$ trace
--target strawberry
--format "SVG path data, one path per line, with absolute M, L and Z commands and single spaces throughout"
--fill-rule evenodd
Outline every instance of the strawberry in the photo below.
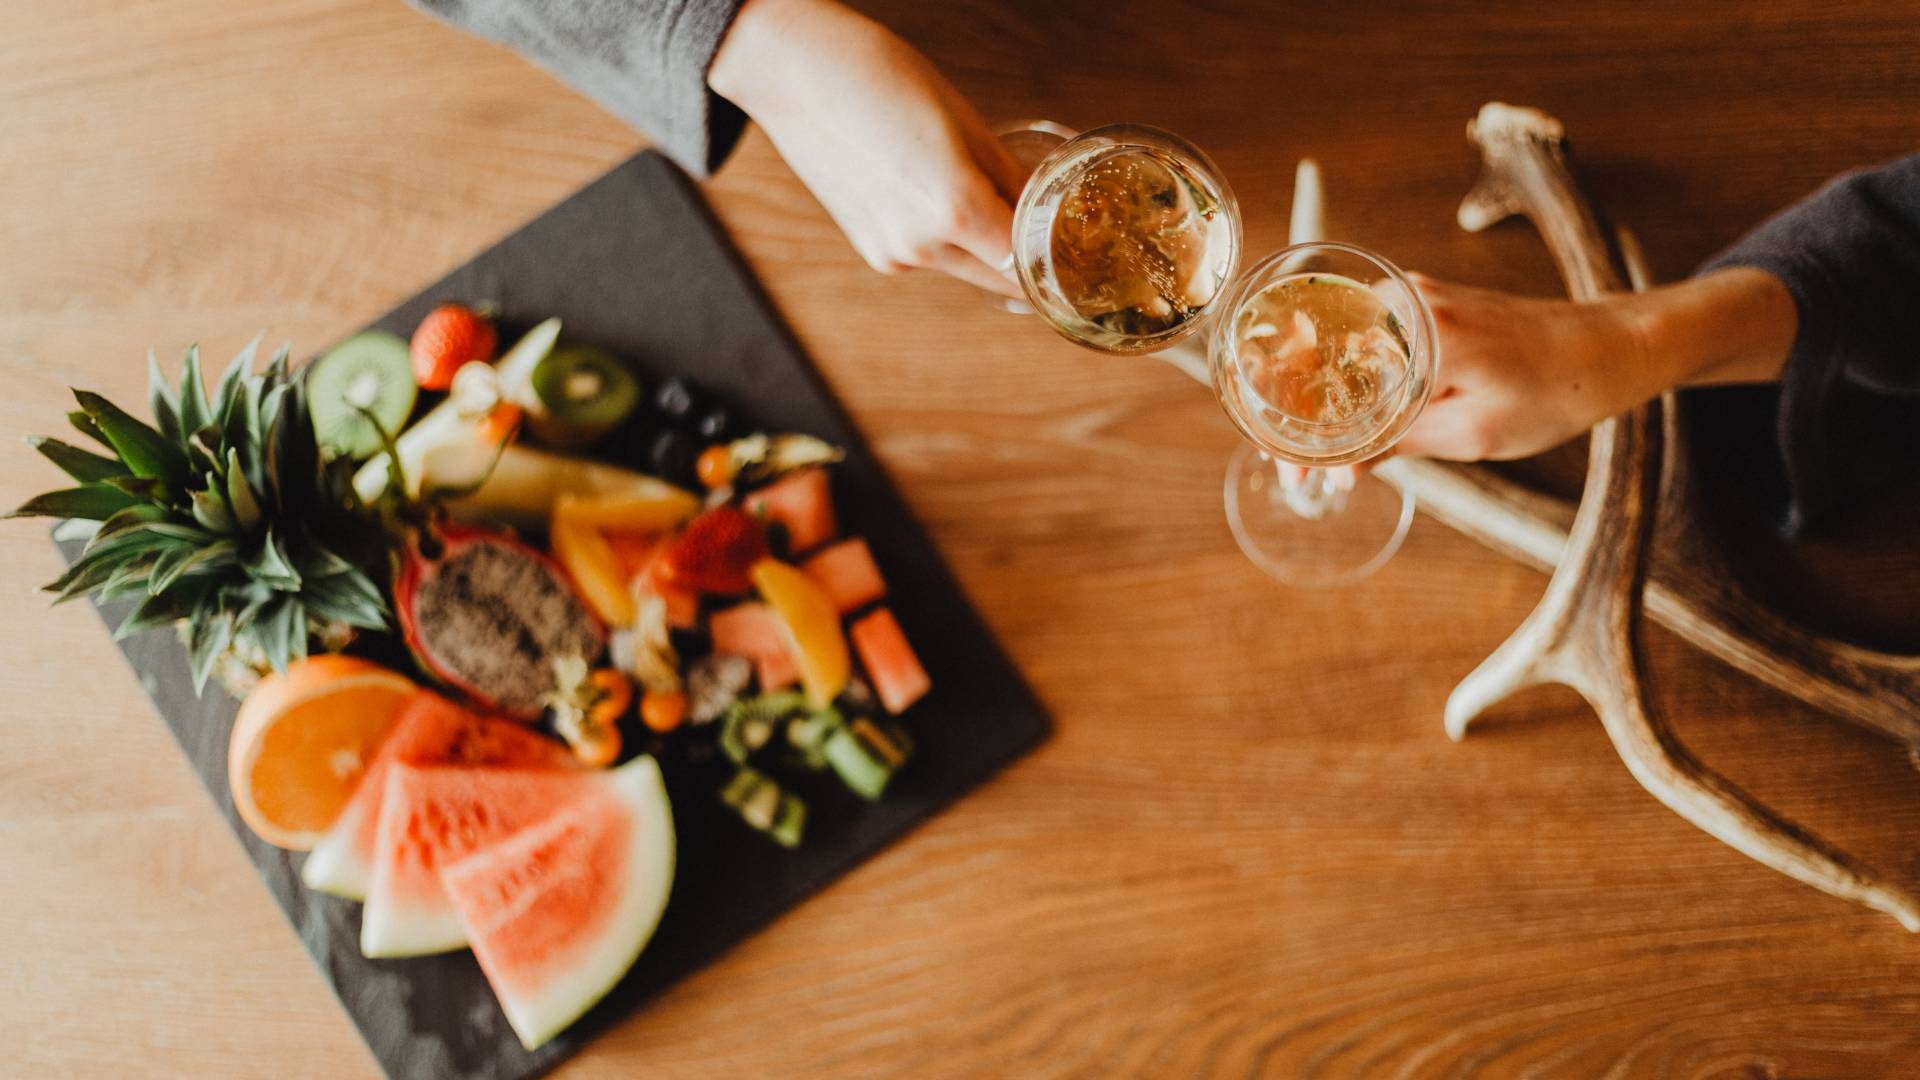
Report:
M 755 562 L 768 554 L 767 537 L 759 522 L 736 506 L 723 505 L 708 510 L 695 517 L 667 551 L 659 573 L 668 584 L 705 593 L 736 594 L 747 592 L 752 586 L 748 571 Z
M 428 390 L 445 390 L 451 385 L 456 371 L 469 362 L 491 360 L 496 342 L 496 332 L 491 322 L 483 315 L 464 305 L 449 303 L 436 308 L 425 317 L 413 333 L 410 349 L 413 369 L 418 386 Z

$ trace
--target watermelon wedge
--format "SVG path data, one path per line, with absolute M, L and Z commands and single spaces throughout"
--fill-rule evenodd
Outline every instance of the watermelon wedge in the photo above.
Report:
M 587 793 L 540 822 L 442 869 L 441 879 L 476 956 L 516 1034 L 530 1051 L 544 1044 L 598 1002 L 621 980 L 648 943 L 668 902 L 675 868 L 675 837 L 670 807 L 657 762 L 643 755 L 610 773 L 595 775 Z
M 361 952 L 373 958 L 427 955 L 465 947 L 466 934 L 440 882 L 439 869 L 545 818 L 590 791 L 595 778 L 582 771 L 455 767 L 419 768 L 395 761 L 387 770 L 361 932 Z
M 572 768 L 574 761 L 566 746 L 518 723 L 479 716 L 433 693 L 422 691 L 402 710 L 392 730 L 337 820 L 308 856 L 301 872 L 304 883 L 318 891 L 357 900 L 367 897 L 387 770 L 393 762 L 424 766 L 438 764 L 530 768 Z

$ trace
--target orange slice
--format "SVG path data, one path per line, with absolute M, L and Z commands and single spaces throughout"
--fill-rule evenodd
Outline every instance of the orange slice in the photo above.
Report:
M 629 579 L 615 551 L 598 527 L 574 519 L 565 513 L 570 497 L 562 495 L 550 523 L 549 542 L 554 556 L 568 572 L 581 595 L 604 622 L 613 627 L 631 626 L 636 616 L 636 604 L 629 587 Z
M 798 568 L 771 558 L 758 561 L 750 570 L 750 577 L 762 597 L 780 618 L 791 638 L 801 675 L 801 681 L 810 707 L 827 708 L 846 686 L 851 670 L 850 656 L 837 609 L 820 585 Z
M 645 490 L 627 493 L 590 495 L 563 493 L 556 501 L 553 514 L 580 524 L 613 531 L 658 533 L 677 526 L 700 510 L 700 499 L 691 493 L 663 482 L 653 481 Z
M 269 674 L 248 694 L 236 718 L 229 747 L 229 782 L 236 810 L 254 832 L 269 843 L 292 850 L 310 850 L 338 817 L 404 705 L 417 689 L 411 681 L 388 668 L 360 659 L 325 654 L 296 661 L 283 673 Z

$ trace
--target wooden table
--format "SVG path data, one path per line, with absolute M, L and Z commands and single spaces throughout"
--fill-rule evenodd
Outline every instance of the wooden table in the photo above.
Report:
M 602 1038 L 565 1076 L 1613 1076 L 1861 1078 L 1920 1074 L 1920 942 L 1885 920 L 1790 883 L 1696 832 L 1638 789 L 1571 694 L 1539 691 L 1508 704 L 1463 746 L 1439 730 L 1445 693 L 1531 609 L 1544 580 L 1424 520 L 1395 564 L 1363 586 L 1330 594 L 1281 591 L 1240 557 L 1220 516 L 1220 471 L 1235 438 L 1209 398 L 1165 366 L 1083 353 L 945 279 L 870 274 L 758 134 L 709 187 L 718 211 L 1060 727 L 1044 750 Z M 170 362 L 191 339 L 223 357 L 260 329 L 310 350 L 359 324 L 635 150 L 638 137 L 515 57 L 383 0 L 14 1 L 1 47 L 0 350 L 5 501 L 51 486 L 52 472 L 14 440 L 58 427 L 69 383 L 139 400 L 148 343 Z M 1920 90 L 1920 27 L 1909 5 L 1685 2 L 1527 5 L 1470 15 L 1456 5 L 1133 4 L 1111 19 L 1108 0 L 1035 5 L 895 0 L 878 13 L 933 55 L 990 116 L 1158 122 L 1209 148 L 1240 192 L 1252 253 L 1282 243 L 1294 160 L 1309 153 L 1326 164 L 1333 232 L 1438 274 L 1544 294 L 1559 289 L 1543 248 L 1523 227 L 1470 238 L 1451 223 L 1475 162 L 1461 128 L 1485 99 L 1539 105 L 1566 119 L 1599 200 L 1638 231 L 1660 276 L 1672 278 L 1835 171 L 1911 150 Z M 0 1072 L 10 1076 L 371 1076 L 376 1070 L 89 611 L 29 596 L 58 564 L 38 525 L 3 530 L 7 718 L 0 776 Z M 1747 788 L 1909 882 L 1920 874 L 1920 784 L 1897 749 L 1821 718 L 1654 631 L 1648 645 L 1658 694 L 1692 745 Z M 1878 610 L 1911 611 L 1911 589 Z

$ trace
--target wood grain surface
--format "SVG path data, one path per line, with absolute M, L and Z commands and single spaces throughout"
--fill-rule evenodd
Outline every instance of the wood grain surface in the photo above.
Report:
M 1396 561 L 1368 583 L 1333 595 L 1281 591 L 1241 558 L 1220 518 L 1219 482 L 1234 436 L 1210 399 L 1161 364 L 1086 354 L 945 279 L 872 275 L 757 133 L 708 189 L 719 214 L 1059 724 L 1052 744 L 662 999 L 563 1069 L 563 1076 L 1429 1076 L 1895 1078 L 1920 1074 L 1920 943 L 1885 920 L 1791 883 L 1686 826 L 1635 785 L 1572 693 L 1533 691 L 1500 708 L 1460 746 L 1440 733 L 1445 694 L 1531 609 L 1546 579 L 1423 520 Z M 365 321 L 631 153 L 639 138 L 513 55 L 433 23 L 393 0 L 275 0 L 265 3 L 12 0 L 0 44 L 0 372 L 0 435 L 54 431 L 73 383 L 137 399 L 147 345 L 172 358 L 192 339 L 225 354 L 259 331 L 312 348 Z M 1489 5 L 891 1 L 871 8 L 934 57 L 989 116 L 1160 123 L 1208 148 L 1238 189 L 1252 253 L 1282 242 L 1294 160 L 1320 157 L 1330 190 L 1330 231 L 1429 272 L 1543 294 L 1559 288 L 1543 247 L 1523 228 L 1466 237 L 1451 222 L 1475 163 L 1462 126 L 1485 99 L 1539 105 L 1566 121 L 1592 190 L 1670 279 L 1836 171 L 1910 151 L 1920 139 L 1920 24 L 1909 5 L 1685 2 Z M 58 565 L 38 525 L 0 529 L 8 717 L 0 747 L 0 1076 L 359 1077 L 376 1070 L 89 611 L 29 595 Z M 1652 630 L 1651 687 L 1693 749 L 1757 796 L 1909 883 L 1920 879 L 1920 777 L 1889 744 L 1783 699 Z M 1818 556 L 1783 559 L 1777 587 L 1880 639 L 1913 640 L 1917 574 Z M 0 502 L 50 487 L 52 472 L 21 447 L 0 458 Z

